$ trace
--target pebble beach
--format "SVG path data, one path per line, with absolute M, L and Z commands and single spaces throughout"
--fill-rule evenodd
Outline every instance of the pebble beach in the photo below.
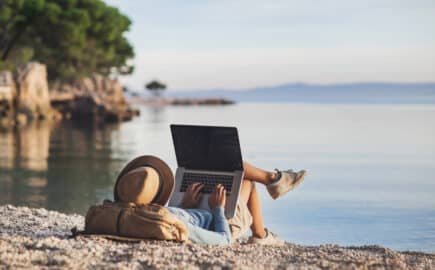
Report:
M 80 231 L 84 225 L 84 217 L 76 214 L 68 215 L 44 209 L 38 209 L 5 205 L 0 207 L 0 269 L 140 269 L 202 269 L 206 268 L 219 269 L 435 269 L 435 254 L 429 254 L 409 251 L 405 252 L 400 252 L 379 246 L 343 247 L 337 245 L 305 246 L 289 243 L 281 247 L 270 247 L 246 244 L 242 241 L 225 247 L 220 247 L 162 241 L 141 241 L 133 243 L 118 242 L 101 238 L 89 237 L 70 238 L 71 234 L 70 229 L 76 226 Z

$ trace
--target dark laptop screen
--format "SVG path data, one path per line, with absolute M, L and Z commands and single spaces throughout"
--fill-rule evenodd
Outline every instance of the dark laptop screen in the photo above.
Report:
M 237 129 L 233 127 L 190 126 L 186 125 L 171 125 L 171 129 L 178 165 L 187 169 L 222 171 L 229 171 L 242 170 L 243 166 L 239 141 L 238 136 Z

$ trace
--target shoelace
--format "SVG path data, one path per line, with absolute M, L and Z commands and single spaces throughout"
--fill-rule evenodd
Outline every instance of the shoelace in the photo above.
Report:
M 279 179 L 283 171 L 284 172 L 289 174 L 293 174 L 297 172 L 295 172 L 291 169 L 281 171 L 276 168 L 274 169 L 277 173 L 277 180 Z

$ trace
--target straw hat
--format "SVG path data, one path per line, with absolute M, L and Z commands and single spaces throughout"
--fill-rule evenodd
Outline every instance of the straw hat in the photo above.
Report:
M 174 185 L 174 177 L 172 171 L 166 163 L 160 159 L 154 156 L 147 155 L 138 157 L 128 163 L 120 173 L 115 184 L 114 191 L 114 197 L 115 201 L 130 202 L 137 204 L 144 204 L 155 203 L 161 205 L 165 205 L 169 199 L 173 191 Z

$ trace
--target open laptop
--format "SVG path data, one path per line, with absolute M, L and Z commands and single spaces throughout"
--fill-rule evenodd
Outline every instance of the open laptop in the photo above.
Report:
M 175 177 L 175 190 L 169 202 L 169 206 L 179 206 L 188 186 L 196 181 L 204 184 L 199 208 L 204 209 L 209 209 L 208 202 L 208 196 L 217 184 L 222 184 L 225 188 L 227 192 L 225 211 L 225 215 L 228 219 L 234 216 L 243 177 L 243 164 L 237 129 L 232 127 L 199 126 L 187 125 L 171 125 L 171 130 L 178 166 Z

